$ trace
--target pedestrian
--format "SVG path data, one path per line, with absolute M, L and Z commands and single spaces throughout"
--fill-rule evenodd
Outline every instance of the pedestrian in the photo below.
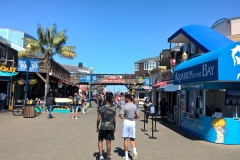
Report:
M 145 111 L 146 121 L 147 124 L 148 122 L 148 120 L 150 112 L 150 107 L 152 104 L 149 99 L 150 98 L 146 98 L 143 106 Z
M 5 105 L 6 94 L 3 92 L 1 93 L 0 94 L 0 110 L 3 111 L 4 111 Z
M 120 101 L 118 107 L 118 111 L 117 115 L 119 115 L 121 110 L 126 103 L 125 100 L 126 99 L 122 96 L 121 98 L 120 96 Z
M 134 103 L 133 105 L 133 99 L 130 93 L 125 95 L 125 100 L 126 104 L 125 104 L 120 112 L 121 116 L 120 114 L 121 119 L 126 119 L 123 121 L 122 130 L 122 138 L 124 138 L 124 143 L 125 155 L 124 159 L 126 160 L 130 160 L 128 158 L 128 140 L 130 139 L 131 144 L 133 149 L 133 159 L 137 159 L 136 143 L 135 142 L 136 134 L 135 136 L 136 124 L 135 119 L 140 118 L 139 111 Z
M 135 95 L 133 102 L 137 107 L 139 111 L 139 100 L 137 95 Z
M 80 98 L 79 99 L 77 92 L 76 94 L 75 92 L 74 97 L 72 97 L 72 103 L 71 101 L 72 105 L 72 119 L 78 119 L 77 115 L 79 106 Z
M 81 102 L 82 108 L 81 110 L 83 115 L 85 114 L 85 109 L 87 101 L 86 97 L 83 93 Z
M 106 105 L 102 107 L 99 111 L 97 121 L 97 126 L 96 131 L 98 134 L 98 147 L 100 156 L 100 160 L 104 160 L 103 153 L 102 154 L 103 146 L 103 139 L 107 140 L 106 141 L 106 145 L 107 155 L 106 160 L 111 160 L 110 156 L 111 146 L 111 141 L 114 140 L 115 140 L 114 133 L 116 130 L 116 120 L 115 115 L 116 117 L 116 112 L 111 106 L 112 97 L 111 95 L 107 95 L 106 98 Z M 100 129 L 99 130 L 99 125 L 101 121 Z
M 48 114 L 47 118 L 46 116 L 47 120 L 53 118 L 54 118 L 51 113 L 53 108 L 53 106 L 55 103 L 55 101 L 52 93 L 49 93 L 49 94 L 46 100 L 46 105 L 48 110 Z
M 104 101 L 104 95 L 102 94 L 100 94 L 98 101 L 98 113 L 103 105 Z
M 163 98 L 160 102 L 161 117 L 163 121 L 167 121 L 167 114 L 168 108 L 168 104 L 165 98 Z

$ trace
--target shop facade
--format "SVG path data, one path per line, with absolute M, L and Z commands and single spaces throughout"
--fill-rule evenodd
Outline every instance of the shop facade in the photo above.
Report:
M 5 105 L 4 103 L 5 109 L 11 109 L 13 106 L 13 95 L 13 82 L 17 74 L 18 74 L 17 69 L 17 63 L 16 63 L 18 59 L 17 55 L 17 51 L 11 48 L 10 46 L 10 42 L 0 37 L 0 83 L 1 85 L 0 89 L 0 93 L 2 93 L 6 94 Z
M 174 85 L 181 85 L 180 97 L 181 119 L 181 128 L 185 131 L 209 142 L 227 144 L 240 144 L 240 117 L 239 119 L 240 111 L 240 70 L 239 66 L 240 42 L 233 43 L 232 43 L 223 47 L 187 61 L 180 63 L 174 70 Z

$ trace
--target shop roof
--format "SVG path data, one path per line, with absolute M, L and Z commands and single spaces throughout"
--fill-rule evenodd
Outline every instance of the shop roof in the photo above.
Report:
M 159 61 L 160 59 L 160 57 L 158 56 L 154 57 L 153 57 L 142 59 L 134 63 L 142 63 L 147 62 L 152 60 L 155 61 Z
M 234 42 L 223 35 L 211 28 L 203 25 L 189 25 L 181 28 L 171 36 L 168 38 L 168 42 L 177 43 L 187 43 L 190 41 L 193 43 L 205 53 L 210 52 L 217 49 L 233 43 Z

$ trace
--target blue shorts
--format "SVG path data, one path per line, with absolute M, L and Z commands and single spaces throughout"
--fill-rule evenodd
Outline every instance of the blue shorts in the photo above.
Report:
M 72 106 L 72 111 L 73 111 L 77 112 L 79 107 L 80 106 Z

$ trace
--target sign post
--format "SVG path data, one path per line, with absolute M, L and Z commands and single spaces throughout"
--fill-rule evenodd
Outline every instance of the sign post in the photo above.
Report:
M 154 129 L 153 120 L 153 116 L 155 113 L 155 106 L 150 106 L 150 114 L 152 117 L 152 136 L 149 137 L 149 139 L 156 139 L 158 138 L 154 137 L 153 132 L 154 132 L 153 127 Z
M 146 121 L 145 117 L 146 119 L 146 111 L 144 109 L 144 128 L 140 131 L 145 132 L 147 132 L 147 130 L 145 130 L 145 125 Z

